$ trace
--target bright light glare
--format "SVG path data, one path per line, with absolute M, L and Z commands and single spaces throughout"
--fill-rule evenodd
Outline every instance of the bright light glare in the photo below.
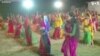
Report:
M 22 4 L 24 8 L 25 7 L 27 9 L 29 9 L 33 7 L 34 6 L 32 1 L 30 0 L 25 0 L 25 2 L 24 0 Z
M 97 5 L 100 5 L 100 2 L 97 2 Z
M 94 5 L 94 2 L 91 2 L 92 5 Z
M 54 5 L 56 8 L 60 8 L 64 5 L 63 4 L 61 1 L 56 1 L 54 4 Z
M 92 5 L 100 5 L 100 2 L 91 2 Z

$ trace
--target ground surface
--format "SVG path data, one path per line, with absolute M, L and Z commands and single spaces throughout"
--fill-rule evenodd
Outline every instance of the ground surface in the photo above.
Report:
M 13 38 L 8 38 L 10 37 L 5 36 L 4 31 L 0 31 L 0 56 L 40 56 L 38 54 L 31 49 L 30 48 L 26 48 L 26 46 L 24 46 L 15 41 Z M 77 51 L 78 55 L 79 56 L 100 56 L 100 32 L 97 32 L 95 35 L 95 43 L 94 47 L 85 45 L 85 44 L 80 43 L 78 47 L 78 53 Z M 52 40 L 51 38 L 51 45 L 52 49 L 51 47 L 51 53 L 55 56 L 63 56 L 60 50 L 61 48 L 61 44 L 62 46 L 63 39 L 59 40 Z M 38 47 L 38 44 L 37 45 Z

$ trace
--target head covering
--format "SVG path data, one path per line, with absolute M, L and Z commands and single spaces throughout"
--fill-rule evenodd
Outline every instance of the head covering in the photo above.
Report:
M 44 15 L 44 21 L 46 28 L 47 31 L 51 30 L 50 29 L 50 22 L 48 16 Z

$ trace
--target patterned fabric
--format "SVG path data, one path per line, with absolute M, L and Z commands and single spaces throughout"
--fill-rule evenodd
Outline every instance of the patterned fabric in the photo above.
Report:
M 53 34 L 53 39 L 59 39 L 60 37 L 60 31 L 61 31 L 60 27 L 56 27 Z
M 50 53 L 51 47 L 49 37 L 48 32 L 47 32 L 45 27 L 46 27 L 44 22 L 42 21 L 40 25 L 41 27 L 41 35 L 40 42 L 39 51 L 41 56 L 48 56 Z
M 8 27 L 8 33 L 14 33 L 14 28 L 13 21 L 11 20 L 9 20 Z
M 48 16 L 44 16 L 44 22 L 46 26 L 46 30 L 49 31 L 50 29 L 50 22 Z

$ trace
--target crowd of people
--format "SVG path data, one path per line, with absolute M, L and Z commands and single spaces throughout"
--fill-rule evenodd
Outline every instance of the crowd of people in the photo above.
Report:
M 56 41 L 59 39 L 64 39 L 62 46 L 61 51 L 64 55 L 65 56 L 69 56 L 68 53 L 69 51 L 70 55 L 71 56 L 77 56 L 76 52 L 78 44 L 79 41 L 81 37 L 80 36 L 80 31 L 81 29 L 84 33 L 84 35 L 83 42 L 89 45 L 92 45 L 92 47 L 94 43 L 93 41 L 95 37 L 94 35 L 98 30 L 99 24 L 98 20 L 99 20 L 97 12 L 93 11 L 90 11 L 88 10 L 80 12 L 79 10 L 75 10 L 68 12 L 64 14 L 62 13 L 50 14 L 46 14 L 42 15 L 38 14 L 30 16 L 23 16 L 19 15 L 15 16 L 8 16 L 7 19 L 4 20 L 1 15 L 0 18 L 0 28 L 1 30 L 4 29 L 6 30 L 6 33 L 7 37 L 11 37 L 15 39 L 16 40 L 20 38 L 25 40 L 27 44 L 25 45 L 30 46 L 32 46 L 33 45 L 34 47 L 34 43 L 32 42 L 37 42 L 39 37 L 35 34 L 40 34 L 39 46 L 38 50 L 39 49 L 40 56 L 50 56 L 51 54 L 51 44 L 53 44 L 49 41 L 52 39 L 54 39 Z M 50 36 L 50 33 L 49 33 L 53 28 L 54 30 L 52 36 Z

